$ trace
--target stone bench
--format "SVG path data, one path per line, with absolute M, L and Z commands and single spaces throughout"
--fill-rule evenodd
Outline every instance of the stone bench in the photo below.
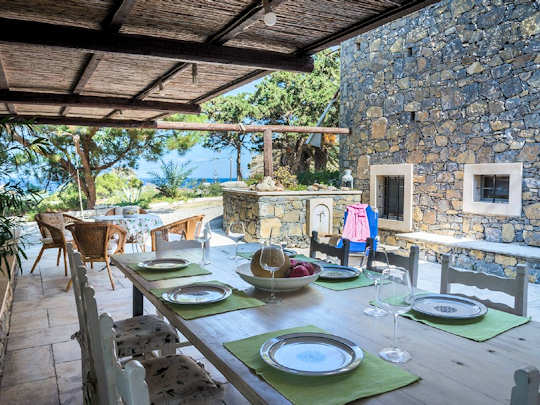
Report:
M 503 276 L 513 276 L 517 264 L 528 264 L 530 274 L 529 278 L 531 282 L 540 283 L 540 248 L 536 247 L 511 243 L 500 243 L 456 237 L 425 232 L 413 232 L 396 234 L 396 239 L 409 243 L 421 244 L 438 254 L 453 252 L 456 266 L 468 269 L 473 269 Z M 425 258 L 429 261 L 438 261 L 436 257 L 429 257 L 429 252 Z

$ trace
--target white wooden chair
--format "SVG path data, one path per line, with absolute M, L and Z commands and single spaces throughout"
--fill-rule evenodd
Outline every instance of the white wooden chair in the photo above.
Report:
M 221 385 L 213 381 L 208 373 L 199 365 L 189 357 L 182 355 L 174 355 L 147 360 L 138 361 L 134 360 L 130 361 L 123 367 L 118 360 L 115 344 L 115 330 L 112 318 L 107 314 L 102 314 L 99 318 L 89 317 L 88 322 L 89 338 L 96 367 L 96 378 L 100 405 L 116 405 L 118 396 L 122 399 L 124 405 L 206 405 L 223 404 L 223 389 Z M 97 305 L 94 297 L 95 293 L 92 287 L 86 286 L 83 290 L 83 297 L 90 312 L 97 312 Z
M 512 388 L 510 405 L 540 405 L 540 395 L 539 391 L 540 381 L 540 373 L 538 369 L 531 366 L 529 366 L 515 371 L 514 376 L 515 386 Z
M 118 357 L 126 357 L 143 354 L 147 356 L 151 354 L 153 350 L 161 350 L 162 354 L 172 354 L 176 352 L 176 348 L 180 345 L 178 335 L 175 329 L 155 315 L 144 315 L 114 322 L 115 324 L 118 353 Z M 82 263 L 81 258 L 79 253 L 73 251 L 72 245 L 68 245 L 68 252 L 75 297 L 81 331 L 77 337 L 81 346 L 86 345 L 84 334 L 87 332 L 84 326 L 87 322 L 87 318 L 94 316 L 97 320 L 97 313 L 89 313 L 84 304 L 81 291 L 88 285 L 88 280 L 86 274 L 86 268 Z
M 527 294 L 528 290 L 527 269 L 527 265 L 517 265 L 516 279 L 505 278 L 494 275 L 460 269 L 450 266 L 450 255 L 446 254 L 442 256 L 441 279 L 440 292 L 444 294 L 450 294 L 450 284 L 458 284 L 476 287 L 482 289 L 487 289 L 494 291 L 502 292 L 514 297 L 514 307 L 498 302 L 493 302 L 488 299 L 480 299 L 475 296 L 468 296 L 464 294 L 455 294 L 467 297 L 472 298 L 485 304 L 486 306 L 506 312 L 522 316 L 527 316 Z
M 158 258 L 166 256 L 166 252 L 175 251 L 186 249 L 201 249 L 201 242 L 194 240 L 176 240 L 170 241 L 164 240 L 161 236 L 161 232 L 157 232 L 155 236 L 156 257 Z

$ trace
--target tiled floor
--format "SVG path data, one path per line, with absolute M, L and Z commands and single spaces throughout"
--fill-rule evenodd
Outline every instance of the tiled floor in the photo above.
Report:
M 63 268 L 56 266 L 56 252 L 51 250 L 45 253 L 34 274 L 30 275 L 28 271 L 39 250 L 39 246 L 32 246 L 28 252 L 29 260 L 24 266 L 24 275 L 19 279 L 15 294 L 12 318 L 12 328 L 9 336 L 6 367 L 0 388 L 0 404 L 19 405 L 54 405 L 81 404 L 80 350 L 77 343 L 69 337 L 78 329 L 77 318 L 73 295 L 63 291 L 67 281 L 63 274 Z M 111 291 L 106 272 L 89 271 L 89 281 L 97 290 L 96 297 L 100 306 L 100 311 L 107 311 L 116 319 L 131 317 L 131 285 L 118 270 L 112 268 L 118 289 Z M 438 289 L 440 276 L 440 266 L 423 262 L 420 267 L 419 288 L 434 291 Z M 529 285 L 529 313 L 535 320 L 540 320 L 540 285 Z M 207 368 L 218 381 L 226 382 L 223 376 L 192 347 L 182 348 L 183 353 L 190 355 L 206 364 Z M 248 404 L 231 385 L 226 383 L 226 400 L 228 404 Z M 231 243 L 227 238 L 218 236 L 213 243 L 218 244 Z M 150 306 L 145 310 L 152 311 Z

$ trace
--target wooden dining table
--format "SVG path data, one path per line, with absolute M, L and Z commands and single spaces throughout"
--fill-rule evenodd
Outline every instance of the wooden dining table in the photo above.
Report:
M 230 259 L 234 245 L 210 248 L 211 264 L 203 266 L 213 274 L 149 282 L 129 267 L 128 263 L 155 258 L 154 252 L 114 255 L 111 262 L 120 269 L 133 284 L 133 316 L 141 315 L 143 311 L 143 295 L 175 327 L 253 404 L 291 404 L 288 400 L 240 361 L 222 345 L 227 342 L 278 330 L 309 325 L 314 325 L 330 333 L 349 339 L 366 351 L 376 354 L 381 348 L 391 346 L 393 331 L 392 317 L 374 318 L 363 315 L 363 310 L 375 296 L 375 287 L 367 287 L 336 291 L 312 284 L 295 292 L 279 294 L 282 300 L 278 303 L 213 315 L 185 321 L 165 303 L 151 293 L 151 289 L 177 286 L 194 282 L 216 280 L 224 282 L 257 298 L 265 298 L 269 293 L 256 290 L 235 273 L 236 266 L 249 261 L 239 258 L 238 262 Z M 399 317 L 399 345 L 411 353 L 412 359 L 405 364 L 397 365 L 420 377 L 420 381 L 399 389 L 372 397 L 356 400 L 354 404 L 376 404 L 397 405 L 420 404 L 457 404 L 461 405 L 484 404 L 509 404 L 514 371 L 527 365 L 540 366 L 540 323 L 533 321 L 505 332 L 485 342 L 477 342 L 445 332 L 413 320 Z M 199 248 L 182 251 L 182 256 L 197 263 L 201 255 Z

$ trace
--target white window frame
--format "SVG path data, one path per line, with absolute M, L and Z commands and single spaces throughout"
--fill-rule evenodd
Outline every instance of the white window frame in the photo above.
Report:
M 463 199 L 463 213 L 469 213 L 490 216 L 498 216 L 517 217 L 521 216 L 522 206 L 522 176 L 523 166 L 521 161 L 516 163 L 496 163 L 464 164 Z M 501 176 L 509 176 L 509 198 L 508 202 L 495 202 L 475 201 L 475 176 L 492 176 L 494 175 Z
M 377 192 L 379 185 L 383 178 L 389 176 L 400 176 L 404 177 L 404 198 L 403 221 L 393 220 L 378 217 L 378 227 L 381 229 L 393 230 L 401 232 L 408 232 L 412 231 L 413 191 L 413 176 L 414 164 L 406 163 L 408 164 L 392 164 L 370 165 L 370 205 L 375 208 L 380 209 L 377 205 Z

